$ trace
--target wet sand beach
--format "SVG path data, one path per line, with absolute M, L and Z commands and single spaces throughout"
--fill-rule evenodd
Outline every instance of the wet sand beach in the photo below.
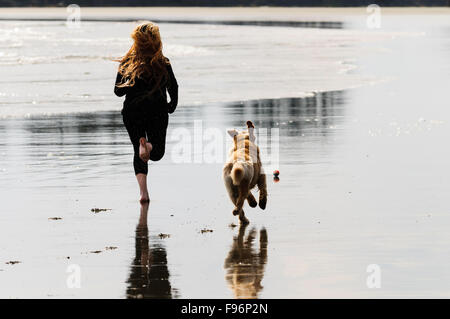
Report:
M 180 106 L 170 119 L 166 157 L 149 167 L 150 206 L 141 207 L 132 167 L 132 149 L 120 116 L 121 100 L 111 95 L 116 65 L 106 59 L 126 49 L 131 22 L 111 22 L 111 28 L 122 32 L 110 47 L 97 46 L 82 28 L 73 42 L 51 38 L 65 27 L 50 21 L 20 25 L 13 21 L 1 21 L 4 38 L 0 65 L 11 77 L 3 80 L 0 91 L 0 193 L 2 205 L 0 219 L 0 298 L 353 298 L 444 297 L 450 296 L 449 207 L 447 202 L 450 152 L 445 142 L 450 135 L 448 100 L 450 33 L 450 21 L 446 10 L 429 16 L 427 10 L 411 9 L 414 15 L 395 14 L 385 19 L 381 30 L 364 30 L 338 13 L 330 21 L 342 22 L 342 29 L 232 25 L 161 24 L 162 35 L 167 30 L 167 48 L 180 82 Z M 280 180 L 276 183 L 268 171 L 268 205 L 265 211 L 244 207 L 251 224 L 240 228 L 222 181 L 222 167 L 231 139 L 225 134 L 228 127 L 244 128 L 246 120 L 252 120 L 257 128 L 278 129 Z M 205 161 L 212 128 L 222 132 L 223 162 L 212 163 Z M 190 137 L 186 164 L 175 162 L 181 132 Z M 368 266 L 376 264 L 381 270 L 381 288 L 367 287 Z M 27 39 L 38 36 L 49 43 L 54 53 L 30 49 Z M 107 38 L 105 22 L 88 22 L 84 27 L 97 29 L 94 39 Z M 190 47 L 177 47 L 176 32 L 181 28 L 192 37 Z M 263 28 L 280 44 L 270 52 L 258 28 Z M 255 42 L 239 49 L 234 39 L 240 32 Z M 246 62 L 231 70 L 232 61 L 225 61 L 227 53 Z M 74 269 L 80 273 L 80 287 L 69 288 Z M 250 61 L 268 62 L 264 57 L 274 61 L 274 67 L 258 67 Z M 86 51 L 83 56 L 68 52 L 82 43 Z M 204 145 L 199 150 L 193 143 L 200 133 Z M 296 39 L 293 43 L 274 35 L 283 33 Z M 41 56 L 52 58 L 51 62 L 41 62 Z M 206 69 L 194 71 L 203 62 Z M 297 72 L 286 73 L 291 65 Z M 283 56 L 285 64 L 275 59 Z M 222 35 L 212 43 L 215 34 Z M 210 89 L 217 85 L 216 95 Z

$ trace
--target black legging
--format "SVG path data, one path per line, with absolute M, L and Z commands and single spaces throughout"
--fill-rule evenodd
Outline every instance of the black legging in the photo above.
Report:
M 150 160 L 155 161 L 159 161 L 163 156 L 165 152 L 166 135 L 168 124 L 168 120 L 167 105 L 159 106 L 155 105 L 146 107 L 144 111 L 139 109 L 123 111 L 123 121 L 127 130 L 134 149 L 134 155 L 133 162 L 134 170 L 136 175 L 141 173 L 147 175 L 148 171 L 148 164 L 139 158 L 139 141 L 141 137 L 145 137 L 152 145 L 152 150 L 150 153 Z

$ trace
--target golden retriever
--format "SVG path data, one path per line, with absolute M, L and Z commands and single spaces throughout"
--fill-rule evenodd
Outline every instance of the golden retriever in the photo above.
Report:
M 235 206 L 233 211 L 233 215 L 239 215 L 240 222 L 245 224 L 249 223 L 242 208 L 246 199 L 251 207 L 256 207 L 258 203 L 252 194 L 251 189 L 258 185 L 259 191 L 259 208 L 265 209 L 267 201 L 266 177 L 262 169 L 262 164 L 260 159 L 259 148 L 255 143 L 254 126 L 251 121 L 247 121 L 247 130 L 240 132 L 234 129 L 227 132 L 233 139 L 233 146 L 230 151 L 229 157 L 223 169 L 223 174 L 224 182 L 230 198 Z

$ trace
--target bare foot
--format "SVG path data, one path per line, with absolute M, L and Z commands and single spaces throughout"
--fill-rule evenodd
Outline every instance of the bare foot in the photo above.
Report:
M 140 145 L 139 150 L 139 156 L 144 162 L 148 162 L 150 155 L 151 148 L 151 144 L 147 142 L 147 140 L 143 137 L 141 137 L 139 141 Z

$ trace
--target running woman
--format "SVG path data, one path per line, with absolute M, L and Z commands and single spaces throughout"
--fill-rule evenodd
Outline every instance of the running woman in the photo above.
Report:
M 166 133 L 168 125 L 168 115 L 175 111 L 178 101 L 178 85 L 169 60 L 162 54 L 162 44 L 158 26 L 150 21 L 136 26 L 131 35 L 134 42 L 129 51 L 116 62 L 120 62 L 113 92 L 120 97 L 126 95 L 122 111 L 123 121 L 134 149 L 134 155 L 133 162 L 134 170 L 140 190 L 140 203 L 149 202 L 149 196 L 147 186 L 148 160 L 157 161 L 161 159 L 165 153 Z M 170 102 L 167 102 L 167 91 L 170 97 Z

